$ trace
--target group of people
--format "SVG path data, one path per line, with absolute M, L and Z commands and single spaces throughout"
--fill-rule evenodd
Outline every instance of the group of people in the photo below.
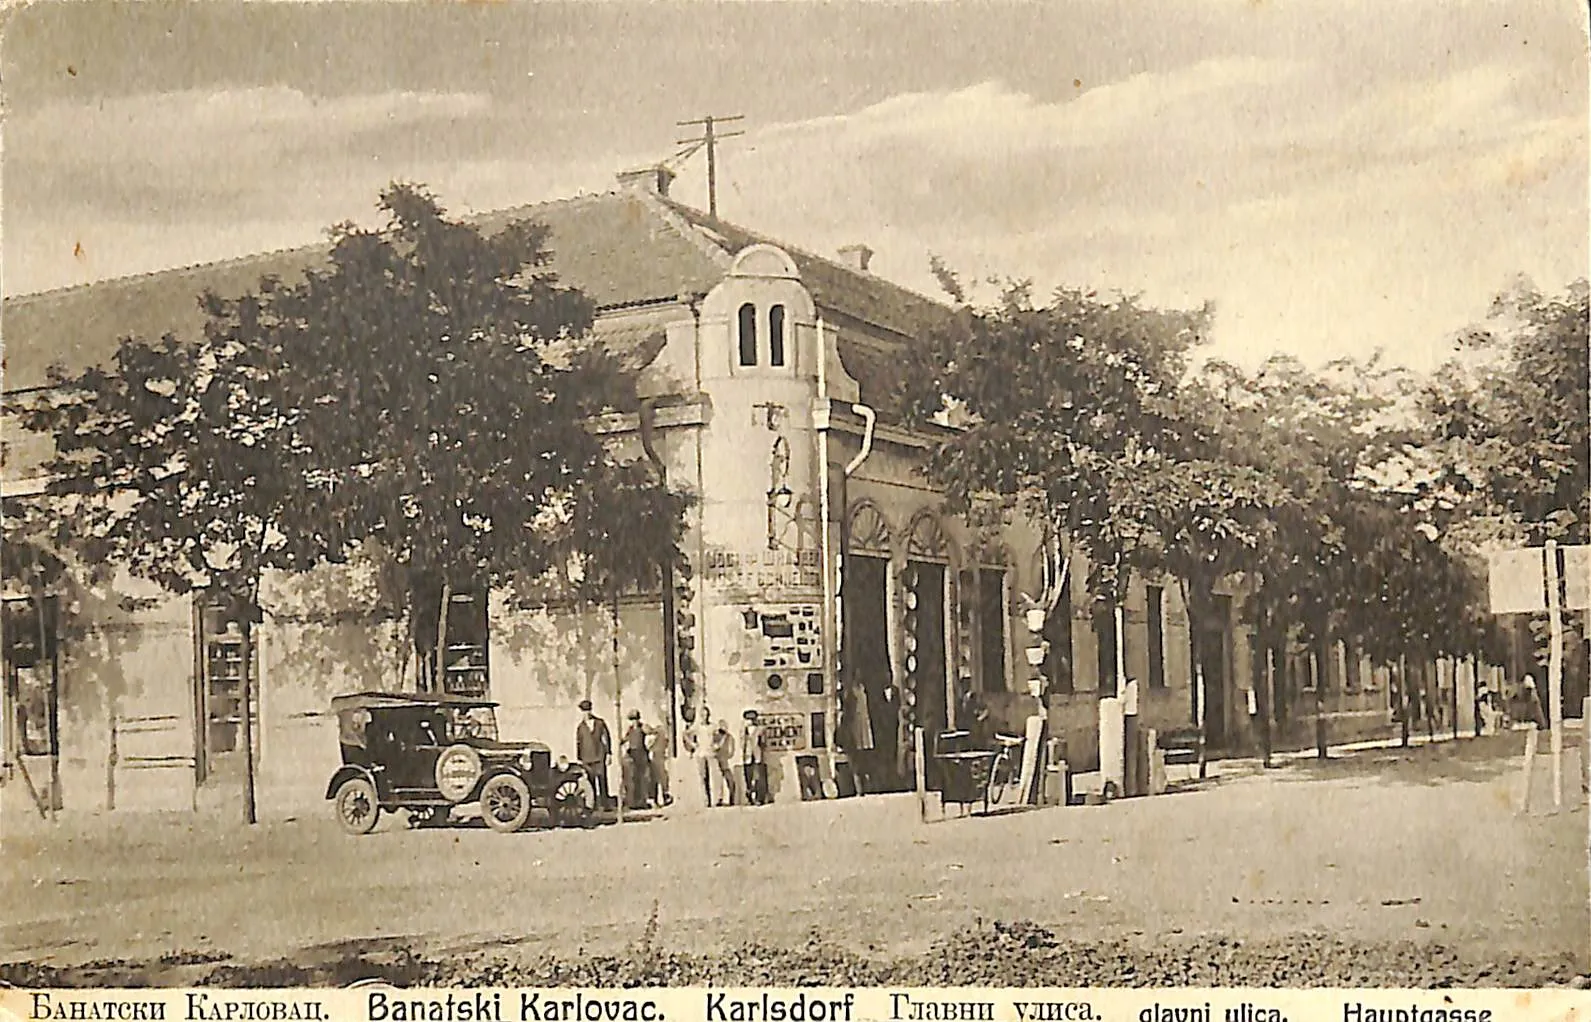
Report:
M 738 741 L 724 721 L 713 723 L 710 709 L 703 705 L 696 721 L 683 733 L 684 753 L 692 760 L 707 806 L 722 806 L 740 803 L 762 805 L 770 803 L 765 734 L 757 710 L 746 710 Z M 672 804 L 668 771 L 669 742 L 662 726 L 644 724 L 641 711 L 632 709 L 627 715 L 627 726 L 621 744 L 621 796 L 627 809 L 640 810 Z M 580 701 L 581 718 L 575 730 L 576 757 L 591 779 L 599 806 L 612 802 L 608 784 L 608 767 L 614 751 L 611 734 L 605 721 L 595 713 L 590 699 Z M 738 784 L 733 767 L 738 751 L 740 767 Z
M 627 809 L 640 810 L 665 806 L 672 802 L 667 765 L 668 743 L 662 726 L 644 724 L 641 711 L 633 709 L 627 715 L 627 726 L 621 743 L 621 796 Z M 595 714 L 592 702 L 588 699 L 580 702 L 581 719 L 576 728 L 575 744 L 577 758 L 592 781 L 598 805 L 607 806 L 612 799 L 608 783 L 608 766 L 613 753 L 611 734 L 605 721 Z
M 695 721 L 684 735 L 685 752 L 695 765 L 695 771 L 707 806 L 724 806 L 741 802 L 753 805 L 764 805 L 770 802 L 766 756 L 766 737 L 757 710 L 745 710 L 738 744 L 727 723 L 723 721 L 713 722 L 710 707 L 704 705 Z M 738 751 L 741 768 L 740 785 L 736 783 L 733 766 Z

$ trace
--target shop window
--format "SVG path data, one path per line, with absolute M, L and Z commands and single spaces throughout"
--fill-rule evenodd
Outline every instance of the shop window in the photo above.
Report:
M 485 696 L 489 690 L 489 644 L 487 591 L 478 587 L 460 587 L 448 590 L 445 628 L 441 627 L 442 586 L 416 587 L 412 612 L 416 634 L 416 647 L 422 658 L 424 686 L 429 690 L 474 697 Z M 444 632 L 441 656 L 435 656 L 438 633 Z
M 1312 694 L 1316 688 L 1316 681 L 1313 658 L 1306 652 L 1295 651 L 1290 653 L 1288 660 L 1288 672 L 1291 691 Z
M 1361 680 L 1362 663 L 1357 647 L 1352 644 L 1343 644 L 1343 652 L 1345 672 L 1344 683 L 1344 690 L 1349 693 L 1358 692 L 1363 687 Z
M 1051 687 L 1051 691 L 1061 694 L 1072 694 L 1075 690 L 1072 656 L 1072 610 L 1070 577 L 1064 583 L 1057 605 L 1046 616 L 1042 636 L 1049 644 L 1043 668 L 1043 672 Z
M 258 751 L 258 655 L 256 645 L 250 641 L 248 616 L 231 603 L 206 601 L 200 605 L 198 612 L 199 669 L 197 703 L 204 724 L 201 735 L 201 779 L 232 760 L 243 748 L 243 703 L 246 678 L 255 683 L 248 685 L 250 722 Z
M 0 746 L 14 748 L 23 755 L 46 756 L 59 754 L 57 722 L 58 705 L 57 600 L 54 596 L 43 599 L 24 598 L 4 600 L 4 682 L 15 722 L 13 731 Z
M 1166 687 L 1165 663 L 1164 653 L 1163 586 L 1146 586 L 1146 599 L 1148 655 L 1148 684 L 1151 689 L 1162 689 Z
M 1102 603 L 1097 605 L 1094 614 L 1094 629 L 1097 640 L 1098 691 L 1101 697 L 1114 696 L 1119 692 L 1116 661 L 1117 629 L 1114 609 L 1111 605 Z
M 1003 691 L 1006 687 L 1007 616 L 1005 606 L 1005 572 L 998 569 L 983 569 L 978 572 L 979 627 L 980 664 L 983 690 L 988 691 Z
M 756 309 L 753 304 L 747 303 L 740 306 L 738 318 L 738 343 L 739 365 L 743 367 L 757 366 Z
M 783 367 L 785 363 L 785 309 L 783 305 L 777 304 L 771 307 L 769 311 L 769 329 L 770 365 L 776 367 Z

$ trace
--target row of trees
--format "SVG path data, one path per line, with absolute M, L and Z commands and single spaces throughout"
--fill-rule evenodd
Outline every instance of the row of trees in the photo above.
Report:
M 1588 490 L 1586 287 L 1549 297 L 1523 285 L 1499 299 L 1490 321 L 1462 337 L 1451 363 L 1423 378 L 1376 358 L 1335 361 L 1316 371 L 1280 354 L 1251 371 L 1215 359 L 1194 365 L 1211 312 L 1147 308 L 1134 298 L 1062 289 L 1041 305 L 1025 282 L 1005 285 L 993 302 L 975 306 L 954 274 L 938 263 L 935 270 L 959 308 L 956 316 L 911 355 L 898 397 L 915 423 L 948 420 L 958 427 L 935 446 L 927 471 L 960 510 L 991 498 L 1021 509 L 1047 528 L 1051 608 L 1077 548 L 1089 555 L 1088 589 L 1106 607 L 1120 602 L 1133 572 L 1163 572 L 1182 580 L 1191 613 L 1205 615 L 1216 581 L 1238 575 L 1248 596 L 1243 603 L 1265 651 L 1295 647 L 1318 652 L 1343 639 L 1383 666 L 1443 656 L 1500 656 L 1498 631 L 1485 610 L 1484 554 L 1504 542 L 1584 541 L 1591 505 Z
M 548 594 L 611 602 L 626 588 L 658 589 L 676 558 L 689 498 L 670 490 L 653 460 L 620 460 L 586 427 L 595 414 L 640 410 L 634 376 L 591 340 L 592 304 L 549 272 L 545 228 L 523 222 L 489 236 L 453 219 L 422 188 L 393 185 L 380 198 L 380 228 L 334 227 L 329 259 L 294 282 L 270 279 L 239 299 L 206 294 L 204 340 L 127 338 L 109 367 L 55 374 L 53 395 L 27 412 L 26 427 L 54 438 L 47 499 L 6 507 L 5 568 L 51 587 L 75 564 L 79 579 L 98 580 L 116 564 L 174 594 L 206 589 L 258 614 L 262 578 L 365 557 L 380 565 L 383 592 L 411 620 L 409 593 L 441 590 L 444 623 L 449 587 L 476 584 L 530 602 Z M 1129 299 L 1062 289 L 1041 305 L 1026 285 L 1007 286 L 991 305 L 973 305 L 952 273 L 937 265 L 957 314 L 907 355 L 897 396 L 910 423 L 950 414 L 963 427 L 933 450 L 927 469 L 954 507 L 992 500 L 1023 509 L 1048 528 L 1052 606 L 1076 547 L 1089 552 L 1089 590 L 1116 604 L 1133 572 L 1163 571 L 1183 580 L 1193 613 L 1206 613 L 1216 581 L 1238 574 L 1268 649 L 1291 637 L 1315 646 L 1350 637 L 1375 659 L 1481 652 L 1488 639 L 1476 553 L 1507 537 L 1581 539 L 1587 534 L 1585 288 L 1550 297 L 1519 287 L 1499 301 L 1495 320 L 1471 334 L 1448 372 L 1421 380 L 1378 361 L 1334 363 L 1319 372 L 1279 356 L 1252 372 L 1216 360 L 1194 365 L 1211 310 L 1159 310 Z M 435 676 L 437 647 L 410 631 L 417 674 Z

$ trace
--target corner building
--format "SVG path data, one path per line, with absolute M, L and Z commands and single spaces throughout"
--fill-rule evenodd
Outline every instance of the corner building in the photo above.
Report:
M 579 699 L 591 698 L 619 738 L 629 709 L 668 726 L 674 753 L 690 706 L 705 705 L 738 736 L 743 710 L 757 709 L 768 727 L 771 789 L 776 802 L 847 794 L 860 774 L 871 792 L 909 784 L 908 726 L 934 734 L 957 725 L 962 702 L 974 692 L 1011 731 L 1040 704 L 1029 692 L 1019 594 L 1040 589 L 1039 532 L 1020 517 L 974 523 L 947 514 L 918 468 L 933 437 L 903 429 L 889 401 L 898 354 L 950 310 L 874 275 L 861 245 L 822 259 L 721 222 L 669 199 L 667 170 L 622 174 L 617 191 L 483 215 L 485 229 L 526 218 L 548 225 L 555 272 L 598 304 L 595 334 L 642 373 L 649 439 L 673 486 L 697 494 L 684 545 L 692 572 L 665 593 L 630 594 L 613 610 L 551 603 L 531 610 L 510 608 L 498 593 L 453 592 L 448 615 L 446 688 L 496 699 L 503 734 L 547 741 L 558 754 L 571 754 Z M 371 567 L 352 564 L 266 580 L 252 665 L 238 661 L 238 624 L 200 598 L 170 598 L 121 578 L 118 593 L 151 598 L 135 612 L 113 598 L 61 591 L 41 603 L 8 581 L 3 795 L 15 806 L 27 798 L 22 780 L 70 810 L 235 807 L 241 782 L 238 672 L 252 670 L 259 809 L 265 817 L 315 811 L 337 758 L 332 695 L 402 686 L 402 615 L 379 608 Z M 17 432 L 14 412 L 50 395 L 44 365 L 108 364 L 122 335 L 200 337 L 199 292 L 240 293 L 268 273 L 290 278 L 326 256 L 305 248 L 7 300 L 6 493 L 38 493 L 49 441 Z M 1097 763 L 1097 697 L 1116 691 L 1115 621 L 1074 585 L 1047 628 L 1050 731 L 1066 740 L 1074 770 Z M 1137 579 L 1123 608 L 1125 672 L 1141 681 L 1142 718 L 1149 727 L 1187 727 L 1199 718 L 1181 588 L 1172 580 Z M 1213 746 L 1246 745 L 1252 652 L 1237 618 L 1235 589 L 1204 629 L 1204 724 Z M 641 418 L 617 415 L 592 425 L 628 457 L 644 456 Z M 438 594 L 410 594 L 416 614 L 437 606 Z M 675 770 L 676 796 L 690 780 Z

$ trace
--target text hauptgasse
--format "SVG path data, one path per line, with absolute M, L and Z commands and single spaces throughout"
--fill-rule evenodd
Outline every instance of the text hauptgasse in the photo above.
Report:
M 1430 1007 L 1411 1005 L 1407 1007 L 1386 1008 L 1363 1004 L 1359 1002 L 1344 1002 L 1343 1022 L 1491 1022 L 1493 1015 L 1491 1009 L 1462 1008 L 1454 1006 Z

